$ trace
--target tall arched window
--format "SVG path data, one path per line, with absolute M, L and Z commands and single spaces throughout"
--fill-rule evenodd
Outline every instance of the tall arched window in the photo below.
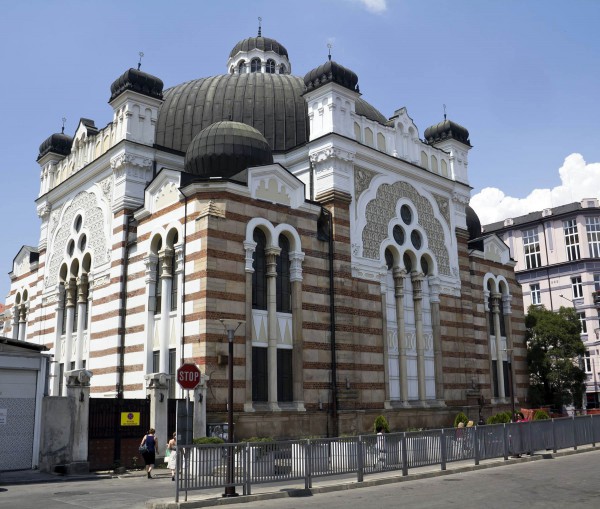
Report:
M 256 244 L 256 248 L 253 254 L 253 269 L 254 267 L 252 286 L 252 305 L 253 309 L 267 309 L 267 283 L 266 272 L 267 272 L 265 251 L 266 245 L 266 235 L 258 228 L 254 230 L 253 239 Z
M 174 248 L 171 261 L 171 273 L 172 277 L 171 294 L 170 310 L 173 311 L 177 310 L 178 304 L 178 297 L 177 299 L 178 291 L 178 277 L 176 273 L 176 256 Z M 172 241 L 173 247 L 178 241 L 178 235 L 176 232 Z
M 245 61 L 242 60 L 238 65 L 238 70 L 240 74 L 242 74 L 246 72 L 246 65 Z
M 275 61 L 271 59 L 268 59 L 266 63 L 266 73 L 270 73 L 274 74 L 276 65 L 275 66 Z
M 255 58 L 251 60 L 251 73 L 258 72 L 262 71 L 261 70 L 261 63 L 260 59 L 256 58 Z
M 159 258 L 156 265 L 155 272 L 155 307 L 154 314 L 160 314 L 162 307 L 161 303 L 162 299 L 162 286 L 161 282 L 162 270 L 162 264 L 160 258 Z M 157 250 L 158 254 L 162 249 L 162 239 L 158 241 Z
M 282 234 L 279 239 L 279 246 L 281 249 L 280 255 L 276 259 L 277 266 L 276 267 L 277 273 L 276 294 L 277 312 L 290 313 L 291 311 L 291 294 L 290 271 L 290 263 L 289 254 L 290 244 L 288 239 Z
M 489 282 L 487 287 L 488 291 L 488 301 L 489 331 L 490 335 L 495 335 L 494 317 L 492 300 L 493 288 L 491 282 Z

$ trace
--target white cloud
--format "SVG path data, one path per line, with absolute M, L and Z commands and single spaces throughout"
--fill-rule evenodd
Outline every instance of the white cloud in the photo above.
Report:
M 377 14 L 382 13 L 387 10 L 387 0 L 350 0 L 352 1 L 361 3 L 368 11 L 372 12 Z
M 587 163 L 581 154 L 573 153 L 567 157 L 558 172 L 562 184 L 551 189 L 534 189 L 526 198 L 516 198 L 505 195 L 499 188 L 485 188 L 471 198 L 470 204 L 479 216 L 482 225 L 503 220 L 510 217 L 517 217 L 532 212 L 580 201 L 585 198 L 600 198 L 600 163 Z

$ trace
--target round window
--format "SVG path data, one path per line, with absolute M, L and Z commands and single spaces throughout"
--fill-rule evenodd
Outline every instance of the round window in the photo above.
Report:
M 87 245 L 87 238 L 85 234 L 82 234 L 79 240 L 79 249 L 81 252 L 85 251 L 85 249 Z
M 412 220 L 412 212 L 410 208 L 406 205 L 402 205 L 400 212 L 401 217 L 404 223 L 408 225 L 411 224 Z
M 74 228 L 76 232 L 79 232 L 82 226 L 82 217 L 83 216 L 79 215 L 75 218 L 74 224 Z
M 415 230 L 414 229 L 411 233 L 411 242 L 415 249 L 420 249 L 422 245 L 422 240 L 421 236 L 419 232 Z
M 393 227 L 393 235 L 394 239 L 398 245 L 403 245 L 405 240 L 405 234 L 404 230 L 401 226 L 397 225 Z
M 69 256 L 72 256 L 74 252 L 75 245 L 74 240 L 71 239 L 68 243 L 67 248 L 67 252 Z

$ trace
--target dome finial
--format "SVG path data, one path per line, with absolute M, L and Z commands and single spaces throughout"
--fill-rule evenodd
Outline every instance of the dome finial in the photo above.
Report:
M 140 51 L 138 54 L 139 54 L 139 60 L 137 68 L 138 72 L 139 71 L 141 67 L 141 63 L 143 56 L 144 58 L 144 53 Z
M 62 117 L 62 127 L 61 134 L 64 134 L 65 124 L 67 119 L 65 118 L 67 117 Z
M 333 43 L 329 43 L 327 44 L 328 50 L 328 60 L 331 61 L 331 49 L 333 45 L 331 44 Z
M 446 111 L 446 106 L 447 105 L 443 104 L 444 116 L 444 120 L 448 119 L 447 118 Z
M 262 17 L 258 17 L 259 24 L 258 31 L 258 37 L 262 37 L 261 26 L 262 21 Z

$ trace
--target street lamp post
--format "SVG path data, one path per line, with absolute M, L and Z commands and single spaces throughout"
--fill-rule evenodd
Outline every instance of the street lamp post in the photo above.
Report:
M 233 357 L 234 335 L 238 328 L 242 325 L 243 321 L 238 321 L 236 326 L 226 324 L 224 319 L 219 319 L 227 333 L 228 343 L 228 397 L 227 401 L 228 417 L 228 443 L 231 444 L 234 442 L 233 429 L 234 426 L 233 421 Z M 234 460 L 233 447 L 230 445 L 227 452 L 227 483 L 222 497 L 233 497 L 238 496 L 234 482 Z

